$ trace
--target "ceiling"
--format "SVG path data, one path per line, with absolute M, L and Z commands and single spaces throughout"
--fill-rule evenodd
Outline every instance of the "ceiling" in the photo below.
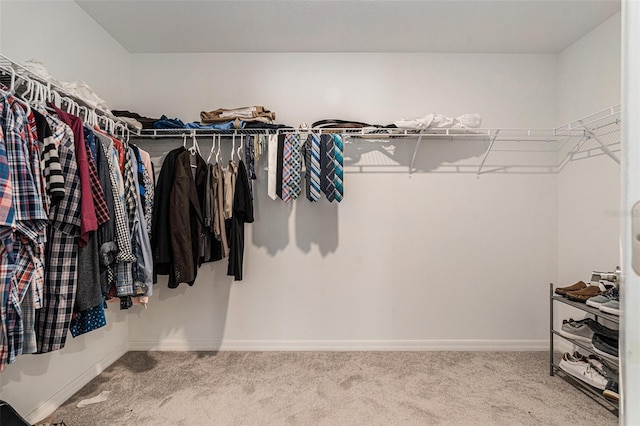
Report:
M 619 0 L 566 0 L 542 1 L 530 0 L 470 1 L 448 0 L 408 1 L 386 0 L 335 1 L 317 0 L 293 1 L 252 1 L 130 0 L 126 1 L 76 0 L 77 4 L 131 53 L 278 52 L 456 52 L 499 53 L 558 53 L 619 11 Z

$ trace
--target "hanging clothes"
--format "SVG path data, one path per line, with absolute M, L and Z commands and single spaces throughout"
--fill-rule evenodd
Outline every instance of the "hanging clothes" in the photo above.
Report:
M 183 146 L 173 150 L 166 154 L 157 182 L 155 202 L 153 207 L 152 230 L 152 236 L 151 240 L 154 259 L 154 283 L 157 283 L 157 275 L 169 275 L 171 271 L 173 255 L 171 248 L 170 236 L 167 231 L 170 227 L 169 211 L 171 207 L 170 200 L 170 192 L 174 182 L 176 160 L 179 154 L 186 151 Z
M 177 155 L 174 180 L 170 193 L 170 200 L 171 208 L 169 214 L 170 225 L 169 230 L 173 260 L 173 267 L 169 277 L 169 288 L 175 288 L 182 282 L 193 285 L 196 278 L 200 255 L 203 221 L 201 203 L 198 193 L 203 194 L 203 189 L 206 179 L 207 166 L 203 159 L 197 154 L 193 155 L 188 151 L 184 151 Z
M 227 275 L 234 276 L 234 280 L 239 281 L 243 280 L 244 238 L 244 223 L 253 223 L 253 202 L 249 186 L 249 181 L 244 162 L 239 160 L 233 207 L 229 237 L 230 253 Z
M 225 190 L 224 185 L 224 175 L 223 168 L 220 163 L 216 163 L 213 168 L 214 207 L 214 236 L 216 240 L 220 241 L 222 252 L 222 257 L 225 258 L 229 256 L 229 250 L 227 233 L 225 224 L 224 209 Z
M 65 197 L 57 204 L 52 206 L 49 216 L 49 227 L 47 233 L 45 287 L 43 308 L 36 311 L 36 333 L 38 345 L 38 352 L 43 353 L 61 349 L 65 344 L 74 305 L 77 282 L 78 240 L 82 230 L 81 185 L 73 133 L 71 128 L 55 117 L 47 114 L 46 118 L 54 133 L 64 179 Z

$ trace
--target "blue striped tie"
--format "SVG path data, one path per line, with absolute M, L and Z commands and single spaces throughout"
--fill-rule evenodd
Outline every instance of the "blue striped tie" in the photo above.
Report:
M 334 166 L 335 164 L 334 173 L 335 199 L 338 202 L 342 201 L 344 193 L 343 180 L 343 141 L 341 136 L 337 134 L 334 134 Z
M 317 134 L 311 133 L 307 140 L 308 147 L 307 148 L 307 183 L 308 189 L 307 198 L 311 201 L 318 201 L 321 195 L 320 180 L 321 169 L 320 168 L 320 139 Z
M 323 134 L 321 137 L 321 142 L 324 153 L 324 166 L 322 170 L 321 182 L 322 184 L 322 189 L 327 199 L 331 202 L 334 200 L 335 196 L 334 172 L 335 166 L 334 140 L 332 135 L 328 134 Z

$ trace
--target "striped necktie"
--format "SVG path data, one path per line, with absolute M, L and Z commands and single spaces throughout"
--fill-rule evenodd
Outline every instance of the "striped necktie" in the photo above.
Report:
M 291 201 L 290 189 L 289 182 L 291 178 L 291 165 L 290 161 L 292 149 L 291 137 L 292 135 L 289 134 L 285 135 L 283 151 L 282 176 L 282 200 L 287 203 Z
M 323 134 L 321 137 L 321 146 L 322 150 L 321 154 L 322 168 L 321 183 L 322 189 L 328 201 L 332 202 L 335 197 L 335 186 L 334 181 L 335 177 L 334 175 L 335 165 L 334 140 L 332 134 Z
M 307 198 L 311 201 L 318 201 L 321 195 L 320 182 L 320 176 L 321 172 L 320 165 L 320 139 L 318 135 L 312 132 L 307 139 L 307 148 L 306 152 L 307 158 Z
M 334 173 L 335 199 L 338 202 L 342 201 L 344 193 L 343 180 L 343 141 L 341 135 L 337 134 L 334 134 L 334 166 L 335 164 Z

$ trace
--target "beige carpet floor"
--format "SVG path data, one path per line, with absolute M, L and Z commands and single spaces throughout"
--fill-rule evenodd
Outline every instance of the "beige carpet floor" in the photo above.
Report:
M 512 425 L 615 425 L 619 422 L 613 414 L 559 377 L 548 375 L 548 354 L 542 352 L 197 352 L 129 352 L 72 397 L 47 420 L 64 421 L 68 426 L 99 425 Z M 81 408 L 76 407 L 79 401 L 98 395 L 103 391 L 111 391 L 108 400 Z

